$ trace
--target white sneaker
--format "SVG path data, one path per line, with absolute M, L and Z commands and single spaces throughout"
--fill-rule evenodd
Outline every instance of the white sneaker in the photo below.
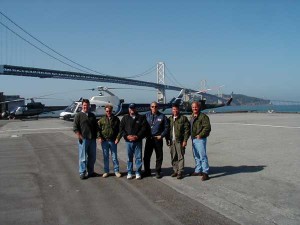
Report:
M 136 179 L 139 180 L 141 179 L 141 175 L 140 174 L 136 174 Z
M 110 175 L 108 173 L 104 173 L 102 176 L 104 178 L 106 178 Z
M 119 178 L 122 176 L 121 173 L 117 172 L 115 172 L 115 176 Z
M 132 179 L 132 175 L 130 174 L 128 174 L 127 177 L 127 179 Z

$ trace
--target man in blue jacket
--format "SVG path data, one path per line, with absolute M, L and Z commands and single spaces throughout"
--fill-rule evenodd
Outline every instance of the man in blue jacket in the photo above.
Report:
M 161 168 L 163 160 L 163 138 L 168 134 L 169 130 L 169 125 L 167 117 L 162 113 L 158 111 L 158 103 L 154 101 L 150 105 L 150 112 L 146 113 L 146 118 L 149 125 L 151 129 L 151 133 L 149 135 L 146 140 L 144 155 L 144 168 L 145 170 L 143 176 L 148 177 L 146 176 L 151 176 L 150 162 L 153 151 L 153 149 L 155 150 L 156 158 L 156 177 L 157 179 L 161 178 Z

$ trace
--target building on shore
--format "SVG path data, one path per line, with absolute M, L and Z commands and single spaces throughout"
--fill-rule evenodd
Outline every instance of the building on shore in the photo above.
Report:
M 0 92 L 0 113 L 6 112 L 9 111 L 9 112 L 13 110 L 19 106 L 25 105 L 25 99 L 20 97 L 19 95 L 4 95 L 4 93 L 2 92 Z

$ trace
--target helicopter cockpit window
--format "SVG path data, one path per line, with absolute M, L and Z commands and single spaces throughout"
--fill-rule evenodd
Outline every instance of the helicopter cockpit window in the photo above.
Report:
M 81 112 L 82 110 L 82 106 L 79 106 L 76 111 L 77 112 Z
M 91 104 L 90 107 L 90 111 L 93 111 L 91 112 L 96 111 L 96 104 Z
M 23 107 L 21 106 L 17 108 L 16 111 L 17 112 L 22 112 L 27 111 L 27 107 Z
M 77 103 L 73 103 L 65 109 L 65 112 L 73 112 L 75 109 L 77 105 Z

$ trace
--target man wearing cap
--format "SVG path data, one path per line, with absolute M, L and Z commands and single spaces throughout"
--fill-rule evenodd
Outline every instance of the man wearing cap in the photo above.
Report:
M 163 138 L 168 134 L 169 130 L 169 125 L 168 120 L 164 114 L 158 111 L 158 103 L 154 101 L 150 105 L 150 112 L 146 113 L 146 118 L 149 125 L 151 129 L 151 134 L 147 137 L 145 146 L 144 157 L 144 168 L 145 170 L 143 176 L 148 177 L 146 176 L 151 176 L 150 162 L 153 151 L 153 149 L 155 150 L 156 158 L 156 177 L 157 179 L 161 178 L 161 168 L 163 160 Z
M 135 104 L 131 103 L 128 110 L 129 114 L 125 115 L 122 119 L 120 123 L 120 132 L 118 138 L 119 141 L 122 136 L 125 139 L 127 151 L 127 179 L 133 179 L 133 157 L 135 157 L 135 163 L 136 169 L 135 173 L 136 179 L 141 179 L 142 157 L 142 140 L 146 135 L 148 127 L 148 124 L 144 116 L 137 113 Z
M 183 178 L 184 166 L 184 160 L 185 148 L 187 144 L 187 141 L 190 135 L 190 125 L 188 120 L 186 116 L 180 114 L 179 105 L 177 104 L 173 104 L 172 107 L 172 116 L 169 117 L 170 127 L 169 137 L 168 144 L 170 148 L 171 158 L 171 162 L 173 167 L 173 171 L 174 171 L 171 176 L 172 177 L 177 177 L 177 179 L 181 179 Z
M 211 130 L 211 126 L 210 121 L 208 116 L 200 111 L 201 106 L 200 102 L 193 102 L 192 105 L 192 114 L 190 120 L 191 131 L 192 147 L 194 157 L 195 161 L 195 171 L 190 175 L 195 176 L 202 176 L 200 180 L 204 181 L 209 179 L 209 167 L 208 160 L 206 152 L 206 148 L 207 138 L 209 135 Z

